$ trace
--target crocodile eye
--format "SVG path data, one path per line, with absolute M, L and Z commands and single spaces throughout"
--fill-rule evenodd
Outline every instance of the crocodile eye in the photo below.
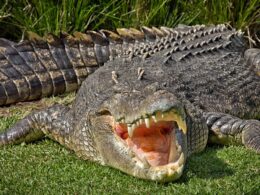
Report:
M 99 110 L 97 113 L 97 115 L 107 115 L 112 116 L 112 114 L 110 113 L 111 112 L 106 109 L 101 109 L 103 110 Z

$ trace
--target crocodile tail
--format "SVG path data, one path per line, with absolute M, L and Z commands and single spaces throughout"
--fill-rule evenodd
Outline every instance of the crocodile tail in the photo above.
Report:
M 0 39 L 0 100 L 1 98 L 0 105 L 5 105 L 21 101 L 25 101 L 39 99 L 46 96 L 59 94 L 68 91 L 74 90 L 78 88 L 77 75 L 76 73 L 85 68 L 79 67 L 74 67 L 66 53 L 64 45 L 56 36 L 48 35 L 46 39 L 36 36 L 29 40 L 23 41 L 19 43 L 14 43 L 4 39 Z M 82 74 L 86 77 L 86 72 Z
M 83 33 L 76 32 L 72 35 L 61 33 L 60 38 L 52 34 L 41 37 L 34 33 L 28 32 L 28 40 L 24 40 L 18 43 L 15 43 L 2 38 L 0 40 L 0 105 L 6 105 L 18 102 L 39 99 L 43 97 L 60 94 L 77 90 L 83 81 L 89 74 L 93 72 L 101 65 L 108 61 L 118 57 L 127 57 L 142 44 L 152 43 L 162 36 L 166 35 L 163 31 L 155 28 L 151 28 L 143 27 L 141 31 L 132 28 L 128 29 L 117 29 L 117 33 L 106 30 L 101 30 L 100 32 L 90 31 Z

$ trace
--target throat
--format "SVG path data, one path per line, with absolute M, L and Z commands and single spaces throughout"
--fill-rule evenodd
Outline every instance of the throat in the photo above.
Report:
M 125 140 L 127 144 L 133 151 L 140 160 L 147 162 L 152 166 L 158 166 L 165 165 L 172 161 L 175 157 L 171 154 L 176 154 L 175 139 L 174 132 L 174 128 L 172 127 L 172 123 L 168 122 L 164 122 L 159 124 L 154 124 L 149 128 L 144 127 L 146 126 L 141 126 L 136 130 L 134 134 L 131 138 L 129 137 Z
M 151 166 L 156 166 L 165 165 L 169 163 L 171 161 L 170 158 L 171 151 L 175 149 L 176 150 L 172 143 L 174 139 L 172 135 L 167 136 L 163 136 L 158 134 L 153 134 L 153 135 L 141 138 L 137 138 L 129 139 L 129 137 L 126 141 L 129 147 L 131 147 L 134 152 L 141 161 L 147 161 L 150 165 Z

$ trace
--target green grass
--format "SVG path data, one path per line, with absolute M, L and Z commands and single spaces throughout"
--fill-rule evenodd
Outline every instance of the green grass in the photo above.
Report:
M 259 156 L 241 147 L 217 148 L 208 148 L 203 153 L 190 157 L 183 176 L 179 181 L 166 184 L 161 184 L 154 182 L 141 180 L 127 175 L 117 170 L 78 159 L 75 155 L 57 144 L 49 140 L 45 140 L 33 144 L 14 146 L 8 147 L 0 150 L 0 193 L 9 194 L 44 194 L 83 194 L 90 193 L 102 194 L 106 193 L 111 194 L 116 193 L 139 194 L 161 193 L 190 194 L 202 193 L 223 194 L 240 194 L 244 193 L 255 194 L 260 193 L 260 171 L 259 166 L 260 160 Z
M 189 159 L 184 173 L 180 180 L 166 184 L 147 181 L 134 178 L 114 169 L 78 159 L 74 154 L 49 139 L 45 139 L 32 144 L 5 147 L 0 149 L 0 194 L 123 194 L 249 194 L 260 194 L 260 156 L 240 146 L 228 147 L 212 147 L 199 154 L 193 156 Z M 43 1 L 33 0 L 1 0 L 0 5 L 0 36 L 20 40 L 25 32 L 33 31 L 41 35 L 51 32 L 58 35 L 61 30 L 71 33 L 77 31 L 95 30 L 103 28 L 112 29 L 119 27 L 139 27 L 143 25 L 152 26 L 159 26 L 163 25 L 173 27 L 179 23 L 188 24 L 208 24 L 227 23 L 239 29 L 246 30 L 246 34 L 256 41 L 253 32 L 259 30 L 260 22 L 260 0 L 245 1 L 241 0 L 195 0 L 191 1 L 175 0 L 127 0 L 123 1 L 117 0 L 108 0 L 104 1 L 98 0 L 47 0 Z M 26 103 L 0 109 L 0 131 L 5 129 L 33 110 L 42 108 L 55 102 L 69 104 L 75 95 L 70 95 L 59 98 L 47 98 L 39 102 Z
M 55 142 L 47 138 L 30 144 L 23 144 L 5 147 L 0 149 L 0 194 L 124 194 L 227 194 L 260 194 L 260 156 L 242 146 L 220 147 L 217 146 L 209 147 L 201 153 L 191 156 L 188 161 L 183 175 L 179 181 L 163 184 L 139 179 L 132 177 L 112 168 L 106 167 L 90 162 L 81 160 L 72 152 L 66 149 Z M 37 109 L 58 102 L 67 104 L 73 100 L 74 95 L 70 94 L 64 97 L 46 98 L 40 101 L 31 103 L 26 103 L 1 109 L 0 116 L 0 131 L 2 131 L 10 126 L 26 114 L 32 109 Z
M 165 25 L 171 27 L 175 26 L 180 23 L 185 24 L 210 24 L 227 23 L 236 28 L 245 31 L 253 40 L 260 24 L 260 0 L 252 0 L 248 1 L 240 0 L 195 0 L 191 1 L 185 0 L 127 0 L 123 1 L 119 0 L 108 0 L 104 1 L 98 0 L 47 0 L 43 1 L 33 0 L 4 0 L 0 2 L 0 35 L 14 39 L 21 39 L 23 32 L 32 31 L 42 35 L 50 32 L 58 35 L 62 31 L 72 33 L 76 31 L 96 30 L 101 28 L 112 29 L 119 27 L 139 27 L 143 25 L 152 26 L 152 25 L 159 26 Z

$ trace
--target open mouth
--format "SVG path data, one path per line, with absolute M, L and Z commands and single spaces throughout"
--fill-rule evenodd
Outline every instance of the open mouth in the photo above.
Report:
M 186 123 L 184 119 L 172 109 L 164 112 L 158 111 L 157 110 L 154 114 L 137 117 L 132 123 L 126 122 L 124 118 L 116 121 L 114 127 L 115 132 L 121 139 L 126 144 L 131 148 L 135 155 L 138 161 L 145 165 L 149 167 L 162 167 L 171 165 L 177 168 L 184 163 L 184 157 L 181 144 L 179 138 L 178 133 L 186 134 Z

